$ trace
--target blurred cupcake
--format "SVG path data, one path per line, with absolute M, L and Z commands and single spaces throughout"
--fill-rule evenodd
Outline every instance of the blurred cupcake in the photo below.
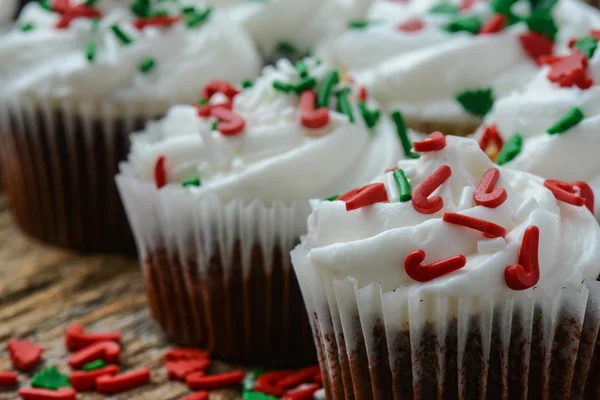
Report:
M 547 64 L 522 92 L 514 94 L 498 101 L 485 123 L 476 134 L 481 146 L 499 164 L 563 182 L 586 181 L 596 194 L 600 194 L 600 159 L 598 155 L 598 133 L 600 129 L 600 51 L 596 51 L 600 37 L 600 31 L 591 31 L 586 36 L 574 38 L 573 49 L 548 58 Z M 595 215 L 600 217 L 600 206 L 595 204 Z
M 154 318 L 172 339 L 190 345 L 206 347 L 216 356 L 237 361 L 276 364 L 307 364 L 315 359 L 313 340 L 299 290 L 290 264 L 289 253 L 306 229 L 310 197 L 325 197 L 367 182 L 395 163 L 400 156 L 400 145 L 391 122 L 356 85 L 343 81 L 337 71 L 308 57 L 295 65 L 285 59 L 265 68 L 261 77 L 242 90 L 220 81 L 209 84 L 199 107 L 175 106 L 163 120 L 149 124 L 145 131 L 133 137 L 131 153 L 121 169 L 117 181 L 137 242 Z
M 530 2 L 525 0 L 475 1 L 433 1 L 429 0 L 395 4 L 376 3 L 369 19 L 339 37 L 317 46 L 316 55 L 336 66 L 345 68 L 361 83 L 365 84 L 385 108 L 402 110 L 410 127 L 426 133 L 438 130 L 444 133 L 460 135 L 472 134 L 491 108 L 495 100 L 525 86 L 538 71 L 537 57 L 551 53 L 553 48 L 566 48 L 569 39 L 586 33 L 593 27 L 600 26 L 600 12 L 576 0 L 560 0 L 556 2 Z
M 2 82 L 2 124 L 0 136 L 5 184 L 18 223 L 25 232 L 47 243 L 88 251 L 121 251 L 133 249 L 133 242 L 113 180 L 119 162 L 128 155 L 128 133 L 143 126 L 148 119 L 164 115 L 170 105 L 194 101 L 197 96 L 197 90 L 216 75 L 237 81 L 259 74 L 260 61 L 256 50 L 244 30 L 229 22 L 211 17 L 211 10 L 198 1 L 162 2 L 100 0 L 91 4 L 55 0 L 51 2 L 29 3 L 20 15 L 16 26 L 0 43 L 0 78 Z
M 600 272 L 600 229 L 591 212 L 579 202 L 580 195 L 563 196 L 560 190 L 549 189 L 542 178 L 493 165 L 473 139 L 436 135 L 414 145 L 423 157 L 399 162 L 397 170 L 385 174 L 367 186 L 344 195 L 333 202 L 315 201 L 308 223 L 309 233 L 292 253 L 292 261 L 315 332 L 328 399 L 470 398 L 538 399 L 597 398 L 599 394 L 596 338 L 600 327 L 600 282 L 595 281 Z

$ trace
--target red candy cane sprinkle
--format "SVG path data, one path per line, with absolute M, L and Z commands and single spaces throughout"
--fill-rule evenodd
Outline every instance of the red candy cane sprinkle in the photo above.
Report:
M 559 84 L 562 87 L 569 87 L 576 86 L 582 89 L 587 89 L 592 86 L 593 80 L 587 74 L 588 60 L 586 56 L 577 50 L 575 48 L 569 55 L 558 60 L 552 63 L 550 72 L 548 74 L 548 78 L 551 82 Z
M 506 237 L 507 231 L 505 228 L 492 222 L 476 218 L 457 213 L 446 212 L 443 217 L 443 221 L 451 224 L 458 225 L 482 232 L 488 237 L 492 238 L 501 237 Z
M 20 397 L 24 400 L 76 400 L 76 391 L 71 388 L 61 388 L 57 390 L 42 389 L 36 388 L 21 388 L 18 393 Z
M 100 10 L 81 4 L 71 6 L 68 1 L 54 1 L 53 10 L 61 15 L 61 17 L 55 26 L 58 29 L 66 29 L 75 18 L 102 18 L 103 14 Z
M 169 361 L 192 360 L 209 358 L 210 354 L 206 351 L 200 349 L 192 348 L 174 348 L 170 350 L 165 354 L 165 360 Z
M 292 371 L 275 371 L 273 372 L 267 373 L 259 376 L 256 382 L 255 390 L 272 396 L 279 397 L 283 396 L 285 391 L 278 386 L 278 382 L 295 373 Z
M 419 282 L 427 282 L 460 269 L 466 265 L 466 257 L 462 255 L 455 256 L 424 266 L 421 264 L 427 256 L 423 250 L 415 250 L 406 257 L 404 265 L 405 270 L 408 276 L 412 279 Z
M 387 191 L 383 183 L 373 183 L 351 191 L 344 194 L 337 199 L 337 200 L 346 202 L 346 210 L 350 211 L 375 204 L 376 203 L 389 201 Z
M 484 24 L 480 28 L 479 34 L 491 34 L 501 32 L 506 26 L 508 21 L 506 17 L 502 14 L 495 14 Z
M 97 378 L 96 381 L 96 390 L 102 393 L 116 393 L 126 391 L 147 384 L 150 380 L 150 369 L 141 369 L 139 370 L 130 372 L 125 374 L 113 376 L 104 375 Z
M 17 373 L 13 372 L 4 372 L 0 371 L 0 387 L 5 387 L 14 386 L 18 384 L 18 377 Z
M 133 24 L 139 31 L 147 27 L 167 27 L 172 25 L 176 23 L 180 20 L 180 16 L 156 16 L 152 17 L 135 20 Z
M 500 171 L 496 168 L 491 168 L 485 172 L 480 182 L 475 190 L 474 197 L 474 202 L 478 205 L 490 208 L 496 208 L 504 203 L 507 198 L 507 191 L 503 188 L 494 188 L 500 177 Z
M 302 93 L 300 98 L 301 118 L 301 122 L 303 126 L 309 129 L 319 129 L 325 127 L 329 122 L 329 111 L 327 107 L 316 108 L 316 102 L 317 96 L 315 91 L 311 90 L 307 90 Z
M 181 360 L 175 361 L 167 361 L 166 366 L 168 373 L 169 377 L 175 379 L 181 380 L 185 380 L 185 377 L 190 374 L 199 371 L 205 371 L 210 365 L 212 361 L 208 358 L 204 358 L 202 359 Z
M 244 379 L 245 375 L 244 371 L 235 371 L 216 375 L 204 376 L 204 373 L 196 373 L 186 376 L 186 383 L 192 390 L 206 390 L 223 388 L 238 384 Z
M 72 324 L 67 327 L 66 332 L 65 343 L 67 348 L 72 351 L 79 350 L 97 342 L 104 341 L 111 341 L 119 343 L 121 339 L 121 334 L 118 332 L 86 333 L 83 326 L 76 324 Z
M 398 31 L 411 33 L 413 32 L 417 32 L 423 30 L 425 25 L 423 21 L 419 19 L 413 19 L 406 21 L 399 24 L 396 28 Z
M 114 363 L 118 362 L 119 356 L 121 349 L 120 344 L 110 341 L 105 341 L 101 342 L 98 342 L 80 350 L 70 356 L 68 360 L 69 365 L 73 368 L 79 368 L 88 363 L 95 360 L 102 359 L 108 363 Z
M 430 200 L 429 196 L 445 182 L 451 175 L 451 167 L 444 165 L 436 170 L 427 178 L 413 191 L 412 198 L 412 203 L 415 210 L 423 214 L 434 214 L 443 208 L 443 199 L 438 196 L 433 196 Z
M 526 229 L 522 242 L 519 254 L 519 263 L 506 268 L 505 273 L 505 281 L 508 287 L 513 290 L 525 290 L 535 286 L 538 282 L 540 278 L 540 274 L 538 254 L 539 240 L 539 228 L 536 226 L 531 226 Z
M 154 178 L 157 189 L 161 189 L 163 187 L 167 184 L 167 174 L 165 166 L 166 160 L 166 156 L 159 156 L 156 162 L 154 169 Z
M 320 385 L 312 383 L 314 384 L 309 384 L 303 385 L 295 389 L 288 391 L 284 396 L 282 400 L 313 400 L 314 393 L 320 389 Z
M 201 117 L 206 118 L 210 117 L 212 115 L 213 109 L 218 108 L 225 108 L 231 110 L 233 109 L 233 102 L 231 99 L 227 99 L 225 102 L 221 103 L 211 104 L 207 104 L 199 106 L 196 106 L 197 108 L 198 115 Z
M 554 42 L 553 42 L 545 36 L 539 33 L 535 32 L 528 32 L 520 35 L 519 38 L 521 45 L 523 49 L 530 58 L 537 63 L 539 58 L 543 56 L 547 56 L 552 55 L 554 46 Z
M 12 364 L 16 368 L 22 371 L 26 371 L 36 366 L 41 361 L 41 357 L 43 353 L 43 349 L 40 347 L 26 340 L 8 340 L 7 346 Z
M 96 381 L 98 377 L 105 376 L 112 376 L 117 374 L 120 370 L 118 366 L 114 365 L 109 365 L 100 369 L 89 371 L 76 371 L 72 372 L 69 378 L 70 383 L 72 387 L 78 391 L 89 391 L 94 389 L 96 385 Z
M 231 110 L 226 107 L 213 107 L 211 111 L 211 115 L 219 120 L 217 127 L 220 133 L 226 136 L 234 136 L 239 134 L 243 132 L 245 127 L 245 121 L 239 114 L 235 113 Z
M 210 99 L 213 95 L 217 93 L 221 93 L 227 97 L 227 98 L 232 99 L 238 94 L 239 94 L 239 90 L 234 87 L 228 82 L 223 80 L 215 79 L 206 84 L 201 93 L 202 98 Z
M 359 101 L 366 101 L 368 97 L 368 91 L 365 86 L 360 86 L 359 89 L 358 95 L 357 97 Z
M 488 125 L 485 129 L 479 143 L 480 147 L 484 152 L 488 148 L 490 144 L 493 144 L 499 152 L 503 148 L 504 142 L 497 129 L 496 125 Z
M 578 181 L 570 183 L 563 182 L 558 180 L 546 180 L 543 185 L 552 192 L 556 199 L 569 204 L 577 206 L 582 206 L 584 205 L 594 214 L 594 206 L 595 200 L 593 191 L 588 184 L 582 181 Z
M 446 139 L 444 135 L 440 132 L 434 132 L 429 134 L 426 140 L 417 142 L 413 142 L 413 149 L 417 152 L 429 152 L 440 151 L 446 147 Z
M 209 398 L 209 393 L 205 391 L 198 391 L 198 392 L 191 394 L 180 399 L 181 400 L 208 400 Z
M 313 367 L 308 367 L 281 379 L 277 384 L 277 387 L 285 391 L 298 386 L 303 383 L 311 383 L 314 381 L 314 377 L 320 370 L 319 366 L 311 366 Z

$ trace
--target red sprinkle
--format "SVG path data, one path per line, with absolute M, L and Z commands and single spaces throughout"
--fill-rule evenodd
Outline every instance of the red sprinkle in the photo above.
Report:
M 166 157 L 161 155 L 157 160 L 155 165 L 154 172 L 154 178 L 157 189 L 161 189 L 163 187 L 167 184 L 167 173 L 165 167 Z
M 426 140 L 413 143 L 413 147 L 416 152 L 427 152 L 440 151 L 446 147 L 446 139 L 444 135 L 440 132 L 434 132 L 429 134 Z
M 209 398 L 209 393 L 205 391 L 200 391 L 195 393 L 194 393 L 184 397 L 179 400 L 208 400 Z
M 568 42 L 568 46 L 569 48 L 573 48 L 577 41 L 577 39 L 575 38 L 571 38 Z
M 96 385 L 96 380 L 98 377 L 107 375 L 112 376 L 117 374 L 120 370 L 118 366 L 114 365 L 109 365 L 100 369 L 89 371 L 75 371 L 71 373 L 70 378 L 70 383 L 72 387 L 78 391 L 89 391 L 94 389 Z
M 24 400 L 76 400 L 76 391 L 71 388 L 61 388 L 57 390 L 53 390 L 34 388 L 20 388 L 19 391 L 19 396 Z
M 398 167 L 394 167 L 387 169 L 385 172 L 387 173 L 392 172 L 398 169 Z
M 245 375 L 244 371 L 235 371 L 216 375 L 204 376 L 204 373 L 196 373 L 186 376 L 186 383 L 191 389 L 196 390 L 217 389 L 227 387 L 238 384 L 244 379 Z
M 540 278 L 539 262 L 538 258 L 539 236 L 539 228 L 536 226 L 530 226 L 525 231 L 522 242 L 519 255 L 519 264 L 513 265 L 506 268 L 505 273 L 505 280 L 508 287 L 513 290 L 524 290 L 532 287 L 536 285 Z
M 434 196 L 429 200 L 429 196 L 447 180 L 451 175 L 451 168 L 445 164 L 435 171 L 418 186 L 414 191 L 412 195 L 412 203 L 415 210 L 423 214 L 434 214 L 443 208 L 443 199 L 439 196 Z
M 98 342 L 80 350 L 70 356 L 68 360 L 69 365 L 73 368 L 79 368 L 88 363 L 95 360 L 102 359 L 108 363 L 114 363 L 118 362 L 120 352 L 121 348 L 119 344 L 109 341 L 105 341 L 101 342 Z
M 143 29 L 150 26 L 163 27 L 167 27 L 173 24 L 178 22 L 181 18 L 178 16 L 156 16 L 154 17 L 139 19 L 134 22 L 134 26 L 139 30 Z
M 366 101 L 368 97 L 368 90 L 363 86 L 359 86 L 358 100 L 361 101 Z
M 277 386 L 278 382 L 293 374 L 293 371 L 275 371 L 273 372 L 267 373 L 259 376 L 256 382 L 255 390 L 272 396 L 279 397 L 283 396 L 285 391 Z
M 112 376 L 103 375 L 96 379 L 96 390 L 102 393 L 116 393 L 126 391 L 147 384 L 150 380 L 150 369 L 141 369 L 139 370 L 120 375 Z
M 40 347 L 26 340 L 8 340 L 7 346 L 10 356 L 12 364 L 14 367 L 22 371 L 26 371 L 36 366 L 41 361 L 41 357 L 43 353 L 43 349 Z
M 546 56 L 542 56 L 538 58 L 538 64 L 541 65 L 551 65 L 557 62 L 562 60 L 564 57 L 562 56 L 548 55 Z
M 502 14 L 494 14 L 486 23 L 482 25 L 480 29 L 479 34 L 491 34 L 501 32 L 506 26 L 508 21 L 506 17 Z
M 208 358 L 201 359 L 184 360 L 172 361 L 167 361 L 166 366 L 168 373 L 169 377 L 175 379 L 181 380 L 185 380 L 186 376 L 197 371 L 205 371 L 210 365 L 212 361 Z
M 284 391 L 298 386 L 303 383 L 310 383 L 314 382 L 314 375 L 320 372 L 319 366 L 313 366 L 305 368 L 282 379 L 277 383 L 277 387 L 284 390 Z
M 198 115 L 201 117 L 206 118 L 210 117 L 212 114 L 213 109 L 218 107 L 222 108 L 226 108 L 230 110 L 233 108 L 233 102 L 231 99 L 227 99 L 224 103 L 208 104 L 207 104 L 200 106 L 196 106 L 197 108 Z
M 202 98 L 210 99 L 213 95 L 217 93 L 221 93 L 231 100 L 238 94 L 239 94 L 239 90 L 233 87 L 229 82 L 223 80 L 215 79 L 206 84 L 201 93 Z
M 303 385 L 295 389 L 288 391 L 285 395 L 282 400 L 313 400 L 314 393 L 320 389 L 320 385 L 316 384 L 310 384 L 308 385 Z
M 337 200 L 345 202 L 347 211 L 350 211 L 375 204 L 376 203 L 388 201 L 388 195 L 384 183 L 373 183 L 351 191 L 346 193 L 338 198 Z
M 300 98 L 301 118 L 301 122 L 304 127 L 311 129 L 319 129 L 325 127 L 329 122 L 329 108 L 323 107 L 316 109 L 316 100 L 317 96 L 315 90 L 307 90 L 302 93 Z
M 557 180 L 546 180 L 543 185 L 552 192 L 556 199 L 572 205 L 579 206 L 585 205 L 593 214 L 594 212 L 594 206 L 595 200 L 593 191 L 589 185 L 583 181 L 579 181 L 568 183 Z
M 492 222 L 476 218 L 457 213 L 444 213 L 443 220 L 448 223 L 462 226 L 482 232 L 488 237 L 492 238 L 501 237 L 506 237 L 507 231 L 505 228 Z
M 566 87 L 577 86 L 582 89 L 586 89 L 592 86 L 593 80 L 587 74 L 587 70 L 588 62 L 587 57 L 576 49 L 573 49 L 571 54 L 551 64 L 551 69 L 548 75 L 548 79 L 552 82 L 559 84 L 562 87 Z
M 14 386 L 18 384 L 18 377 L 17 373 L 13 372 L 0 372 L 0 387 L 5 386 Z
M 475 190 L 474 196 L 474 200 L 477 205 L 479 205 L 490 208 L 496 208 L 505 202 L 507 198 L 507 191 L 503 188 L 494 188 L 500 177 L 500 171 L 496 168 L 491 168 L 485 172 L 480 182 Z
M 168 361 L 194 360 L 201 359 L 209 358 L 210 354 L 206 351 L 200 349 L 194 348 L 173 348 L 165 353 L 165 359 Z
M 469 9 L 474 6 L 474 4 L 479 0 L 461 0 L 459 8 L 460 11 L 464 11 Z
M 535 32 L 528 32 L 520 35 L 519 38 L 521 45 L 523 49 L 531 59 L 537 63 L 539 58 L 543 56 L 547 56 L 552 55 L 554 46 L 554 42 L 553 42 L 545 36 L 539 33 Z
M 496 125 L 488 125 L 485 129 L 480 140 L 479 144 L 481 149 L 485 151 L 492 142 L 498 151 L 500 151 L 504 144 L 503 140 L 498 131 Z
M 397 25 L 396 29 L 399 31 L 406 32 L 417 32 L 423 30 L 423 29 L 425 25 L 423 21 L 419 19 L 413 19 L 404 22 L 398 25 Z
M 121 334 L 118 332 L 86 333 L 83 326 L 76 324 L 72 324 L 66 328 L 66 346 L 69 350 L 74 351 L 78 350 L 100 341 L 112 341 L 119 343 L 121 339 Z
M 406 257 L 404 265 L 405 270 L 408 276 L 412 279 L 419 282 L 427 282 L 460 269 L 466 265 L 466 257 L 462 255 L 454 256 L 425 266 L 421 265 L 426 256 L 425 252 L 419 249 L 411 253 Z
M 57 5 L 56 4 L 53 6 L 53 10 L 61 14 L 61 17 L 57 23 L 55 27 L 58 29 L 63 29 L 67 28 L 74 19 L 79 18 L 102 18 L 103 15 L 102 12 L 97 9 L 80 4 L 74 6 L 70 6 L 68 1 Z
M 591 30 L 590 35 L 592 38 L 598 41 L 600 41 L 600 30 Z
M 245 121 L 242 117 L 226 107 L 213 107 L 211 111 L 211 115 L 219 120 L 217 127 L 220 133 L 226 136 L 234 136 L 240 133 L 242 133 L 245 127 Z

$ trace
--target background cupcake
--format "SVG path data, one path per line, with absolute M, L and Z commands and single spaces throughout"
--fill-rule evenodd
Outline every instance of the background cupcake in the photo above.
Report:
M 314 201 L 308 234 L 291 255 L 314 329 L 328 399 L 471 398 L 594 398 L 598 396 L 596 358 L 600 285 L 595 279 L 600 272 L 600 229 L 588 208 L 546 187 L 542 178 L 501 167 L 496 169 L 474 140 L 436 135 L 413 145 L 423 156 L 418 160 L 399 161 L 397 170 L 385 174 L 365 188 L 342 196 L 335 202 Z M 377 198 L 368 193 L 381 193 Z
M 395 163 L 401 153 L 399 141 L 389 118 L 380 113 L 376 105 L 359 87 L 344 80 L 337 71 L 309 58 L 294 65 L 284 59 L 264 69 L 262 76 L 241 91 L 219 80 L 206 87 L 200 108 L 189 106 L 174 106 L 165 118 L 149 125 L 143 133 L 134 136 L 132 150 L 117 180 L 137 241 L 154 317 L 174 340 L 207 348 L 218 357 L 239 361 L 275 364 L 305 364 L 314 360 L 315 355 L 311 333 L 295 278 L 291 270 L 289 254 L 305 231 L 309 198 L 330 196 L 366 182 Z
M 130 250 L 133 245 L 113 179 L 118 163 L 128 153 L 128 133 L 142 127 L 147 119 L 163 115 L 171 104 L 190 102 L 196 99 L 198 88 L 217 75 L 236 81 L 255 76 L 259 72 L 260 62 L 257 52 L 244 30 L 236 25 L 213 16 L 210 8 L 197 1 L 163 2 L 101 0 L 91 5 L 78 4 L 61 1 L 28 4 L 19 17 L 16 28 L 0 41 L 0 76 L 2 80 L 3 122 L 0 134 L 5 185 L 18 223 L 25 232 L 45 242 L 87 251 Z
M 573 49 L 560 53 L 548 60 L 548 63 L 522 92 L 515 93 L 497 102 L 491 114 L 476 136 L 483 148 L 488 151 L 493 160 L 508 167 L 533 173 L 543 177 L 565 182 L 586 181 L 596 194 L 600 194 L 600 160 L 598 156 L 598 132 L 600 128 L 600 53 L 597 49 L 600 31 L 591 31 L 583 37 L 575 37 Z M 595 203 L 595 215 L 600 215 L 599 205 Z M 571 68 L 564 69 L 570 62 Z
M 593 27 L 600 26 L 600 12 L 578 1 L 564 0 L 556 2 L 533 2 L 521 1 L 415 1 L 397 4 L 376 3 L 369 19 L 336 39 L 326 41 L 317 47 L 316 54 L 336 66 L 347 68 L 359 82 L 365 84 L 384 107 L 402 110 L 410 127 L 426 133 L 438 130 L 447 134 L 465 135 L 473 133 L 491 108 L 495 100 L 525 86 L 538 71 L 538 55 L 551 54 L 553 49 L 566 48 L 569 39 L 585 34 Z

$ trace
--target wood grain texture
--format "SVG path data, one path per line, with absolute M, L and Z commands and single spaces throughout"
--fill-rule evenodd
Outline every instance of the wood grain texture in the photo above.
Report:
M 55 365 L 65 374 L 70 371 L 66 361 L 68 354 L 64 344 L 64 330 L 71 323 L 80 323 L 90 330 L 102 331 L 117 330 L 123 333 L 123 349 L 121 355 L 122 371 L 140 368 L 152 369 L 152 383 L 139 389 L 111 396 L 90 393 L 78 394 L 78 400 L 114 399 L 157 400 L 175 400 L 191 393 L 184 384 L 168 379 L 163 360 L 165 351 L 172 346 L 152 321 L 146 304 L 145 291 L 138 263 L 135 259 L 113 256 L 81 256 L 71 252 L 41 245 L 25 237 L 19 233 L 10 215 L 6 198 L 0 195 L 0 370 L 12 370 L 6 348 L 6 340 L 13 338 L 24 338 L 44 347 L 44 361 L 39 367 Z M 210 400 L 240 400 L 241 396 L 239 390 L 222 390 L 211 393 Z M 211 367 L 210 374 L 225 371 L 236 367 L 215 361 Z M 0 400 L 19 399 L 15 390 L 0 390 Z M 19 374 L 20 385 L 28 386 L 32 374 Z

